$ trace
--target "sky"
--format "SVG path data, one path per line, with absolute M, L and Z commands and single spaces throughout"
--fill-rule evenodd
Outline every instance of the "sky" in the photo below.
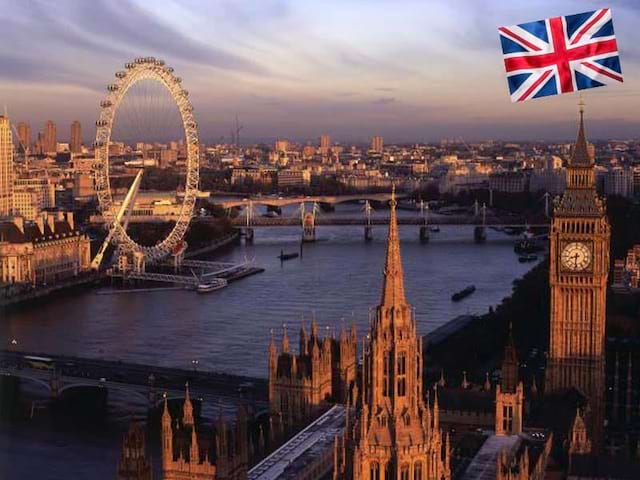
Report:
M 612 9 L 625 83 L 585 92 L 587 127 L 589 138 L 636 138 L 640 127 L 640 0 L 610 0 L 606 3 L 583 0 L 206 0 L 0 0 L 0 105 L 5 105 L 13 122 L 29 121 L 35 134 L 48 118 L 58 123 L 59 137 L 64 140 L 74 118 L 83 122 L 85 142 L 90 142 L 106 86 L 127 61 L 139 56 L 156 56 L 175 68 L 190 96 L 203 142 L 228 137 L 237 113 L 243 126 L 242 136 L 248 141 L 270 141 L 278 136 L 298 140 L 315 140 L 322 132 L 341 142 L 365 142 L 373 135 L 383 135 L 387 142 L 435 141 L 444 138 L 526 140 L 557 140 L 575 137 L 577 93 L 514 104 L 509 100 L 497 27 L 608 7 Z

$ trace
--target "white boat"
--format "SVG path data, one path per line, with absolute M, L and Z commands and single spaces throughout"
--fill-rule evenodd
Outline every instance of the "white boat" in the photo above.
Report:
M 217 278 L 210 281 L 203 282 L 198 284 L 196 290 L 199 293 L 206 293 L 218 290 L 223 288 L 227 286 L 227 281 L 224 279 Z

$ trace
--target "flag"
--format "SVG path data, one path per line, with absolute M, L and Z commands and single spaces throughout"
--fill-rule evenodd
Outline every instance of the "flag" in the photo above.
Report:
M 516 102 L 623 82 L 618 50 L 610 8 L 599 10 L 499 28 L 499 32 L 511 101 Z

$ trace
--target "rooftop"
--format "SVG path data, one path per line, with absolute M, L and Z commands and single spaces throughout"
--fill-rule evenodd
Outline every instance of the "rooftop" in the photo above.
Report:
M 535 464 L 539 456 L 543 449 L 549 434 L 548 432 L 539 430 L 533 430 L 517 435 L 490 435 L 475 456 L 466 470 L 463 477 L 465 479 L 482 480 L 494 480 L 497 476 L 498 457 L 503 450 L 506 450 L 509 454 L 518 456 L 523 454 L 525 446 L 529 452 L 531 464 Z
M 299 472 L 305 469 L 307 465 L 334 447 L 334 440 L 336 436 L 342 433 L 345 427 L 345 411 L 343 406 L 337 404 L 313 422 L 282 446 L 259 463 L 248 472 L 248 480 L 268 480 L 277 479 L 284 480 L 289 479 L 293 480 L 299 478 Z

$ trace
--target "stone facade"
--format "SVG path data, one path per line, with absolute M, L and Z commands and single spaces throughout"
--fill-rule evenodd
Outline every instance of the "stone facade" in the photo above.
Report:
M 193 407 L 187 386 L 181 419 L 173 420 L 169 411 L 167 401 L 165 401 L 162 419 L 161 441 L 162 445 L 162 471 L 164 480 L 243 480 L 247 479 L 248 455 L 248 438 L 246 417 L 242 408 L 239 413 L 235 428 L 229 429 L 221 417 L 215 427 L 215 431 L 208 431 L 196 426 Z
M 298 354 L 292 353 L 286 328 L 284 328 L 280 350 L 276 345 L 273 336 L 269 348 L 269 393 L 271 414 L 284 424 L 285 428 L 301 425 L 313 417 L 319 407 L 326 405 L 330 401 L 344 403 L 348 401 L 355 383 L 356 369 L 356 333 L 354 325 L 348 333 L 343 327 L 337 339 L 330 336 L 319 337 L 317 324 L 314 319 L 311 324 L 311 331 L 309 336 L 303 324 L 300 331 Z
M 75 228 L 73 214 L 60 212 L 53 214 L 43 212 L 35 222 L 25 222 L 22 217 L 15 217 L 10 221 L 0 223 L 0 282 L 12 284 L 19 283 L 38 285 L 52 284 L 78 275 L 90 270 L 90 239 Z
M 147 454 L 145 434 L 144 430 L 140 424 L 132 423 L 129 428 L 123 439 L 123 448 L 117 469 L 116 480 L 152 480 L 153 476 L 153 470 Z

